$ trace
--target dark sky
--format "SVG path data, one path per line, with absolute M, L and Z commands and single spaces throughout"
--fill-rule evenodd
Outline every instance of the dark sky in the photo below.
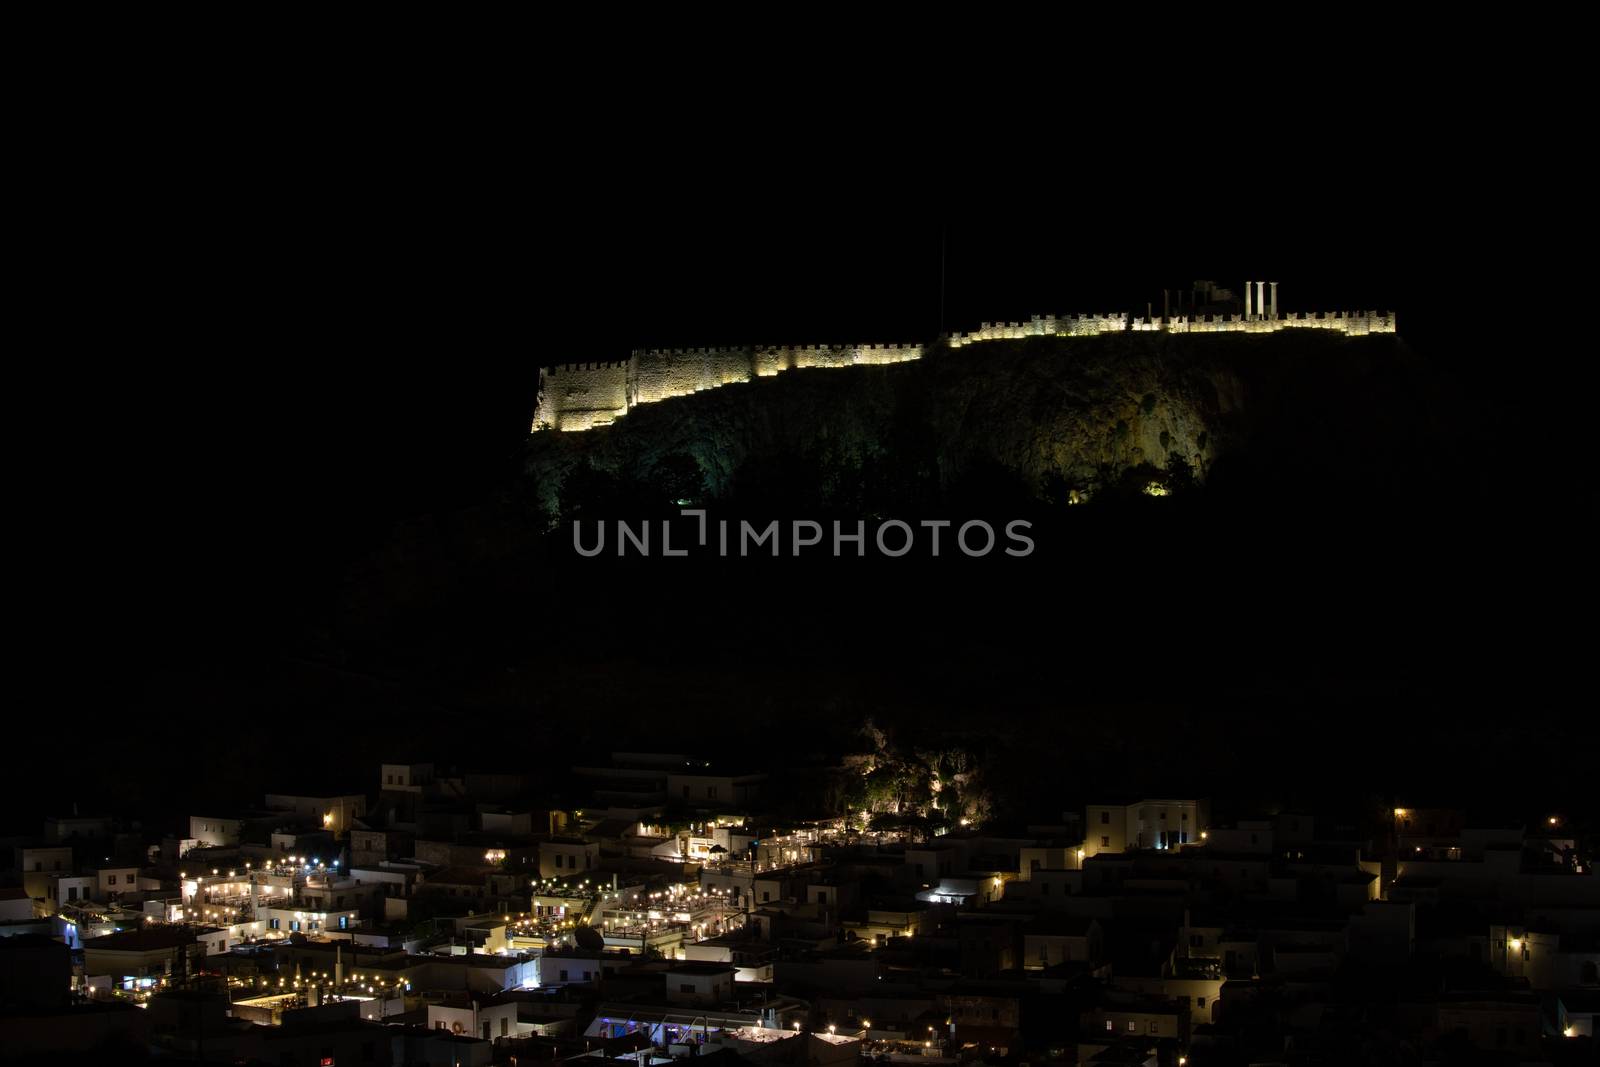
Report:
M 1559 217 L 1559 196 L 1525 196 L 1534 177 L 1516 158 L 1483 149 L 1483 108 L 1432 108 L 1421 95 L 1383 102 L 1381 75 L 1334 111 L 1306 101 L 1261 115 L 1263 137 L 1241 137 L 1222 104 L 1195 107 L 1161 139 L 1166 109 L 1101 119 L 1062 107 L 1023 137 L 987 128 L 911 125 L 874 112 L 833 130 L 764 114 L 751 144 L 647 101 L 604 122 L 584 122 L 545 100 L 532 121 L 504 128 L 488 117 L 421 111 L 352 139 L 339 124 L 227 139 L 206 181 L 134 183 L 89 211 L 106 250 L 92 270 L 109 278 L 140 279 L 111 310 L 125 345 L 84 432 L 63 443 L 44 482 L 50 588 L 28 648 L 44 687 L 35 741 L 65 717 L 108 722 L 153 775 L 200 756 L 139 748 L 140 723 L 198 710 L 161 707 L 146 683 L 153 671 L 247 675 L 266 668 L 396 520 L 476 502 L 514 474 L 540 363 L 618 358 L 643 345 L 918 340 L 938 332 L 942 242 L 947 324 L 954 330 L 1035 313 L 1133 309 L 1195 279 L 1276 278 L 1285 310 L 1376 307 L 1398 312 L 1404 337 L 1504 419 L 1506 450 L 1525 448 L 1543 413 L 1560 359 L 1483 322 L 1478 312 L 1527 295 L 1525 244 Z M 1303 546 L 1244 577 L 1246 591 L 1316 588 L 1323 598 L 1283 596 L 1265 616 L 1224 588 L 1223 615 L 1273 637 L 1269 648 L 1242 641 L 1235 657 L 1282 656 L 1297 684 L 1325 676 L 1448 677 L 1452 692 L 1491 691 L 1550 708 L 1565 639 L 1554 614 L 1575 531 L 1559 462 L 1519 463 L 1514 505 L 1473 500 L 1363 528 L 1355 555 L 1342 530 L 1278 528 L 1262 544 Z M 639 630 L 671 624 L 654 604 L 636 617 L 578 619 L 597 642 L 637 643 Z M 1115 664 L 1176 700 L 1169 660 L 1121 650 Z M 1182 564 L 1178 598 L 1209 588 L 1214 571 L 1204 557 Z M 994 591 L 1006 611 L 1052 610 L 1019 587 Z M 1030 637 L 1024 653 L 1047 680 L 1058 650 Z M 1348 568 L 1368 574 L 1358 602 L 1338 594 Z M 1247 559 L 1252 530 L 1211 534 Z M 983 590 L 966 586 L 961 613 L 980 620 Z M 1467 722 L 1447 707 L 1429 712 L 1442 731 Z M 1181 655 L 1220 663 L 1227 650 L 1204 644 Z M 1320 123 L 1328 137 L 1269 136 Z M 1166 561 L 1145 569 L 1140 588 L 1156 589 Z M 916 651 L 895 670 L 919 671 Z

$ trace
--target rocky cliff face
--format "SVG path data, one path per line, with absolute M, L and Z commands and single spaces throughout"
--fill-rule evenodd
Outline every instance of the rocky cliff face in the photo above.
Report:
M 612 427 L 583 433 L 539 433 L 530 438 L 527 469 L 543 502 L 554 513 L 580 466 L 645 479 L 693 459 L 709 500 L 787 499 L 860 512 L 945 498 L 976 480 L 1009 482 L 1008 491 L 1046 498 L 1067 493 L 1085 497 L 1186 464 L 1200 483 L 1210 479 L 1235 488 L 1265 481 L 1278 491 L 1315 491 L 1314 486 L 1388 496 L 1436 479 L 1445 456 L 1452 410 L 1442 382 L 1396 337 L 1347 338 L 1298 330 L 1262 337 L 1146 334 L 997 341 L 953 351 L 934 348 L 919 362 L 893 366 L 801 371 L 636 408 Z

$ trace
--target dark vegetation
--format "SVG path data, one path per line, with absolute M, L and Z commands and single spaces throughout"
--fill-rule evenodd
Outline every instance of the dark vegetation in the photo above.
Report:
M 1404 505 L 1487 493 L 1485 470 L 1465 460 L 1497 431 L 1447 375 L 1429 366 L 1396 337 L 1346 338 L 1307 331 L 1264 337 L 1118 336 L 997 342 L 931 355 L 907 366 L 797 372 L 634 409 L 613 427 L 596 432 L 535 435 L 530 441 L 524 492 L 552 521 L 605 510 L 623 517 L 684 498 L 750 514 L 832 513 L 870 517 L 946 507 L 987 514 L 1058 506 L 1070 498 L 1128 501 L 1154 482 L 1183 493 L 1209 486 L 1237 506 L 1289 507 L 1336 500 L 1339 509 Z
M 1581 738 L 1534 765 L 1503 760 L 1533 730 L 1577 739 L 1561 708 L 1559 664 L 1582 661 L 1577 630 L 1519 610 L 1519 591 L 1556 588 L 1559 547 L 1521 557 L 1516 585 L 1485 585 L 1486 548 L 1499 548 L 1483 463 L 1503 429 L 1398 338 L 1350 340 L 1313 334 L 1254 338 L 1106 338 L 1062 348 L 1046 342 L 994 343 L 895 367 L 799 372 L 637 409 L 608 431 L 530 437 L 517 471 L 492 488 L 378 530 L 337 581 L 294 603 L 297 619 L 235 664 L 224 651 L 178 647 L 140 682 L 142 744 L 182 750 L 190 722 L 224 708 L 241 721 L 344 722 L 336 744 L 305 747 L 289 759 L 196 759 L 191 791 L 246 800 L 262 789 L 328 783 L 384 757 L 536 768 L 559 785 L 562 768 L 614 749 L 681 747 L 791 766 L 795 812 L 846 800 L 814 767 L 861 743 L 860 724 L 872 718 L 904 753 L 965 748 L 980 762 L 996 816 L 1036 816 L 1062 799 L 1111 787 L 1356 794 L 1465 782 L 1509 793 L 1585 780 Z M 671 518 L 686 499 L 728 518 L 1028 518 L 1038 549 L 1029 559 L 576 559 L 567 520 Z M 95 782 L 120 804 L 161 804 L 171 791 L 140 762 L 110 763 Z

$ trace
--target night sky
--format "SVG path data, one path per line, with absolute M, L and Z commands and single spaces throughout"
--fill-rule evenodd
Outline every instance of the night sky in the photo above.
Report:
M 528 621 L 501 602 L 438 619 L 439 643 L 537 674 L 570 711 L 575 661 L 594 677 L 592 705 L 622 708 L 630 741 L 649 741 L 646 709 L 692 701 L 792 713 L 785 700 L 811 700 L 815 717 L 850 721 L 870 705 L 966 707 L 1008 728 L 1085 706 L 1149 705 L 1160 722 L 1208 721 L 1248 735 L 1230 776 L 1270 763 L 1277 780 L 1310 772 L 1320 788 L 1391 789 L 1405 767 L 1440 789 L 1495 766 L 1506 789 L 1551 784 L 1536 752 L 1594 741 L 1567 695 L 1584 654 L 1562 608 L 1589 555 L 1564 453 L 1532 449 L 1565 358 L 1524 335 L 1460 316 L 1527 291 L 1511 270 L 1549 204 L 1508 211 L 1517 168 L 1489 159 L 1459 170 L 1467 130 L 1407 109 L 1362 139 L 1363 151 L 1137 152 L 1111 136 L 1101 151 L 900 152 L 896 146 L 755 152 L 696 140 L 639 114 L 621 137 L 574 129 L 555 116 L 515 150 L 436 121 L 425 159 L 415 130 L 378 159 L 329 142 L 314 169 L 269 167 L 153 201 L 162 211 L 111 214 L 123 232 L 107 271 L 163 271 L 159 292 L 121 308 L 129 349 L 85 431 L 59 448 L 64 474 L 47 480 L 51 596 L 29 640 L 31 666 L 47 684 L 21 726 L 25 745 L 82 774 L 86 804 L 114 801 L 95 782 L 225 776 L 228 763 L 261 756 L 247 723 L 270 714 L 331 724 L 367 781 L 377 733 L 442 737 L 475 668 L 447 657 L 402 684 L 387 715 L 370 691 L 355 699 L 292 671 L 352 564 L 384 544 L 395 521 L 455 513 L 514 483 L 540 364 L 621 357 L 640 346 L 929 339 L 939 329 L 941 244 L 949 329 L 1040 313 L 1134 309 L 1196 279 L 1276 278 L 1284 309 L 1392 308 L 1407 342 L 1458 384 L 1486 430 L 1459 457 L 1501 490 L 1488 500 L 1418 491 L 1416 499 L 1282 512 L 1266 502 L 1161 528 L 1090 531 L 1080 558 L 1064 548 L 1035 570 L 812 574 L 756 591 L 740 572 L 706 567 L 617 609 Z M 228 700 L 268 678 L 276 712 L 235 712 Z M 534 710 L 514 726 L 536 744 L 558 740 L 553 723 Z M 733 620 L 737 636 L 707 657 L 705 634 Z M 34 803 L 58 808 L 69 796 L 58 779 Z

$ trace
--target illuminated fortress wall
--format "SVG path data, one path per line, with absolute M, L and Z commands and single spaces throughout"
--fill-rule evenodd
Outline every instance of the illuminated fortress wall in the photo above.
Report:
M 585 430 L 610 424 L 634 406 L 778 374 L 786 370 L 892 364 L 921 359 L 925 346 L 918 344 L 851 346 L 800 346 L 678 349 L 637 351 L 626 361 L 566 364 L 540 371 L 538 399 L 532 429 Z M 1046 336 L 1080 337 L 1129 332 L 1210 333 L 1224 332 L 1262 334 L 1301 328 L 1330 329 L 1351 336 L 1397 332 L 1393 312 L 1350 311 L 1326 313 L 1291 313 L 1279 316 L 1228 314 L 1147 318 L 1120 313 L 1033 317 L 1025 323 L 985 323 L 976 331 L 951 335 L 943 340 L 952 349 L 986 341 Z
M 1272 333 L 1286 329 L 1309 328 L 1331 329 L 1353 336 L 1396 332 L 1394 314 L 1374 311 L 1341 311 L 1329 313 L 1290 313 L 1276 318 L 1225 314 L 1163 319 L 1139 318 L 1132 320 L 1129 328 L 1134 331 L 1169 332 L 1219 332 Z
M 1329 313 L 1289 313 L 1276 318 L 1227 314 L 1160 318 L 1132 317 L 1125 313 L 1100 315 L 1034 316 L 1028 322 L 984 323 L 977 331 L 951 335 L 946 341 L 953 348 L 983 341 L 1041 336 L 1089 336 L 1122 331 L 1185 333 L 1215 332 L 1270 333 L 1297 328 L 1319 328 L 1336 330 L 1350 336 L 1395 332 L 1395 315 L 1373 311 L 1342 311 Z
M 1034 316 L 1026 323 L 983 323 L 977 331 L 951 335 L 947 340 L 950 347 L 955 348 L 981 341 L 1011 339 L 1039 336 L 1093 336 L 1105 333 L 1126 331 L 1130 317 L 1125 313 L 1057 316 Z
M 533 429 L 583 430 L 609 424 L 635 406 L 798 369 L 883 365 L 921 359 L 925 347 L 917 343 L 851 346 L 797 346 L 652 350 L 635 352 L 629 360 L 620 362 L 568 364 L 541 371 Z
M 571 430 L 585 430 L 610 423 L 632 405 L 637 360 L 631 359 L 626 361 L 568 364 L 540 373 L 539 397 L 535 412 L 534 429 L 549 427 Z

